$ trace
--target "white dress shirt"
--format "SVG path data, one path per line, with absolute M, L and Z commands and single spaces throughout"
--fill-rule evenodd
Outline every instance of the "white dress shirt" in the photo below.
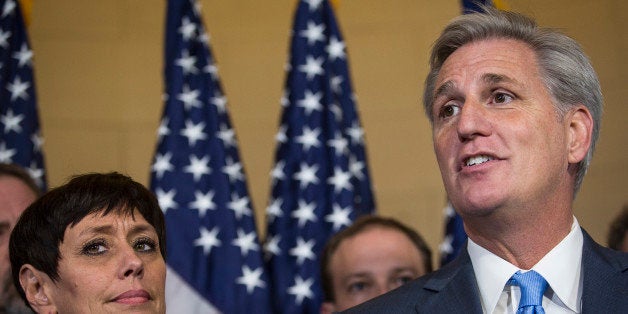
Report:
M 583 235 L 576 218 L 574 217 L 570 233 L 535 265 L 531 268 L 546 278 L 549 285 L 544 294 L 542 304 L 547 314 L 558 313 L 581 313 L 582 282 L 583 278 L 581 272 L 583 241 Z M 469 239 L 467 248 L 470 256 L 480 292 L 483 310 L 485 314 L 517 313 L 520 294 L 519 286 L 512 286 L 506 283 L 514 273 L 520 270 L 524 272 L 529 270 L 522 270 L 487 250 Z

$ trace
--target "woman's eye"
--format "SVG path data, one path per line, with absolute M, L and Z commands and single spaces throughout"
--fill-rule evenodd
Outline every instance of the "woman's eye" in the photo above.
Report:
M 93 242 L 95 243 L 90 243 L 84 246 L 82 250 L 83 253 L 87 255 L 91 255 L 95 256 L 96 255 L 100 255 L 107 251 L 106 243 L 102 242 Z
M 142 238 L 134 242 L 133 246 L 136 251 L 140 252 L 144 252 L 155 251 L 156 247 L 156 243 L 152 239 L 146 238 Z
M 494 97 L 494 102 L 497 103 L 507 103 L 513 100 L 514 98 L 514 97 L 508 94 L 504 93 L 496 93 Z

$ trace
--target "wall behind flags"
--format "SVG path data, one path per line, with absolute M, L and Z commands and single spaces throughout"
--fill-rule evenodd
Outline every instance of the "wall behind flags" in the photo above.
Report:
M 115 170 L 126 173 L 147 185 L 161 109 L 165 1 L 138 1 L 120 0 L 98 1 L 48 0 L 34 1 L 29 31 L 35 55 L 35 72 L 50 187 L 60 185 L 71 175 L 86 172 Z M 352 77 L 366 138 L 369 162 L 379 213 L 402 219 L 420 231 L 435 251 L 442 236 L 442 209 L 445 204 L 445 193 L 432 149 L 430 127 L 421 107 L 422 84 L 427 70 L 428 53 L 432 43 L 446 23 L 460 12 L 459 1 L 403 0 L 345 0 L 337 1 L 336 13 L 347 44 Z M 254 0 L 202 1 L 203 12 L 239 142 L 260 231 L 264 234 L 264 212 L 269 193 L 269 175 L 275 151 L 274 137 L 278 126 L 285 65 L 295 0 L 258 1 Z M 627 135 L 628 63 L 624 60 L 628 46 L 628 2 L 620 0 L 508 0 L 510 9 L 536 17 L 540 24 L 561 29 L 581 43 L 599 74 L 605 99 L 605 110 L 598 149 L 575 206 L 580 223 L 599 241 L 604 243 L 609 222 L 628 199 Z

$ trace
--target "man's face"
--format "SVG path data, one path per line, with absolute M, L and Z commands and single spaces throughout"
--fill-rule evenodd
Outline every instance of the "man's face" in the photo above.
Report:
M 35 201 L 36 197 L 35 193 L 26 185 L 18 179 L 8 176 L 0 176 L 0 283 L 3 283 L 11 277 L 8 245 L 10 234 L 20 215 L 31 203 Z M 4 295 L 4 291 L 0 291 L 0 295 Z M 0 288 L 4 286 L 4 284 L 0 284 Z
M 329 268 L 331 276 L 335 301 L 331 303 L 327 302 L 323 304 L 323 312 L 342 311 L 400 286 L 405 283 L 426 273 L 423 260 L 421 254 L 406 235 L 397 230 L 388 227 L 374 226 L 368 228 L 357 234 L 342 241 L 331 257 Z
M 542 81 L 534 52 L 524 43 L 510 39 L 488 39 L 467 44 L 458 49 L 446 59 L 437 78 L 433 110 L 433 138 L 435 151 L 447 193 L 455 207 L 464 217 L 483 216 L 500 213 L 499 208 L 550 208 L 556 200 L 555 196 L 569 194 L 573 187 L 567 171 L 569 163 L 579 158 L 570 152 L 574 132 L 570 121 L 559 117 L 553 105 L 553 99 Z

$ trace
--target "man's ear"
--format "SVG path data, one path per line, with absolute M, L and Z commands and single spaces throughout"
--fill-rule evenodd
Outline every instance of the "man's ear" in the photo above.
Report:
M 568 113 L 567 117 L 569 122 L 568 126 L 568 162 L 571 164 L 575 164 L 581 161 L 585 158 L 591 144 L 593 127 L 593 119 L 588 109 L 583 105 L 578 105 Z
M 57 313 L 56 307 L 49 294 L 49 288 L 54 284 L 48 275 L 29 264 L 26 264 L 21 267 L 19 274 L 19 281 L 21 286 L 25 293 L 28 304 L 38 313 Z
M 331 314 L 335 312 L 336 310 L 334 304 L 330 302 L 323 302 L 321 306 L 320 313 L 323 314 Z

